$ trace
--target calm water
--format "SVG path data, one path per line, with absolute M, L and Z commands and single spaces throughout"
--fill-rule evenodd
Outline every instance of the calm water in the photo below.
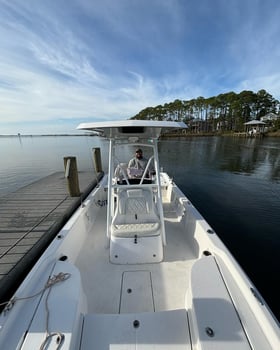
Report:
M 278 257 L 280 250 L 280 138 L 251 139 L 219 137 L 196 138 L 161 141 L 159 145 L 159 152 L 162 166 L 169 174 L 173 176 L 176 182 L 222 239 L 258 289 L 276 316 L 280 321 L 279 293 L 277 287 L 280 281 L 280 265 Z M 91 154 L 91 147 L 101 147 L 104 170 L 108 157 L 108 146 L 106 141 L 97 137 L 42 137 L 0 138 L 0 157 L 1 161 L 0 178 L 0 197 L 40 178 L 57 171 L 63 171 L 63 156 L 77 156 L 78 170 L 89 170 L 93 169 Z M 127 160 L 133 154 L 132 150 L 123 155 Z

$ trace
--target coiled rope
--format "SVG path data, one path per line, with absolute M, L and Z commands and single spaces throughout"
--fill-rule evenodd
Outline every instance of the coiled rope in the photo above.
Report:
M 50 314 L 48 304 L 48 300 L 52 287 L 56 284 L 64 281 L 70 278 L 71 274 L 61 272 L 56 275 L 50 276 L 47 281 L 43 289 L 36 293 L 30 296 L 18 298 L 16 297 L 12 298 L 10 301 L 6 302 L 0 304 L 0 306 L 5 305 L 4 313 L 10 310 L 16 302 L 33 298 L 44 293 L 48 289 L 45 301 L 46 317 L 46 335 L 44 340 L 39 349 L 40 350 L 45 350 L 49 344 L 52 338 L 56 336 L 56 341 L 57 345 L 56 350 L 60 349 L 63 343 L 65 337 L 63 333 L 59 332 L 49 332 L 49 316 Z
M 45 300 L 46 318 L 46 335 L 45 339 L 41 345 L 39 350 L 44 350 L 49 344 L 52 338 L 56 336 L 56 341 L 57 345 L 56 350 L 59 350 L 63 343 L 65 337 L 63 333 L 59 332 L 50 332 L 49 329 L 49 316 L 50 314 L 48 306 L 48 300 L 51 290 L 52 286 L 56 284 L 57 283 L 67 280 L 71 275 L 70 273 L 63 273 L 61 272 L 57 275 L 55 275 L 51 278 L 49 278 L 45 286 L 45 289 L 48 289 L 47 295 Z

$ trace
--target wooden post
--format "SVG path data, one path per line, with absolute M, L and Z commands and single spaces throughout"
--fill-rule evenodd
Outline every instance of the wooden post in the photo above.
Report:
M 101 155 L 100 148 L 98 147 L 94 148 L 92 148 L 93 156 L 93 161 L 96 174 L 97 173 L 102 172 L 102 168 Z
M 70 156 L 68 157 L 64 157 L 65 179 L 66 178 L 67 180 L 68 190 L 71 197 L 76 197 L 80 196 L 79 182 L 78 177 L 78 173 L 77 166 L 76 157 Z

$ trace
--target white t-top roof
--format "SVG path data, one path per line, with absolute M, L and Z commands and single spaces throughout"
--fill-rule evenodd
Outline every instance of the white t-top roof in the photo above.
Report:
M 123 120 L 119 121 L 94 122 L 90 123 L 82 123 L 76 128 L 82 130 L 94 131 L 107 137 L 112 138 L 127 138 L 133 136 L 137 136 L 143 138 L 149 138 L 147 137 L 158 138 L 162 132 L 164 133 L 173 129 L 178 129 L 187 128 L 186 124 L 182 123 L 183 122 L 164 121 L 138 120 Z

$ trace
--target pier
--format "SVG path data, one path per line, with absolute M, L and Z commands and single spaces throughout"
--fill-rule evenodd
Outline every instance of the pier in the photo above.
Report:
M 96 185 L 103 175 L 100 171 L 96 176 L 94 172 L 78 172 L 80 195 L 75 197 L 70 196 L 67 181 L 63 172 L 57 172 L 22 188 L 12 193 L 0 198 L 0 304 L 10 299 L 24 278 L 31 269 L 42 253 L 85 198 Z

